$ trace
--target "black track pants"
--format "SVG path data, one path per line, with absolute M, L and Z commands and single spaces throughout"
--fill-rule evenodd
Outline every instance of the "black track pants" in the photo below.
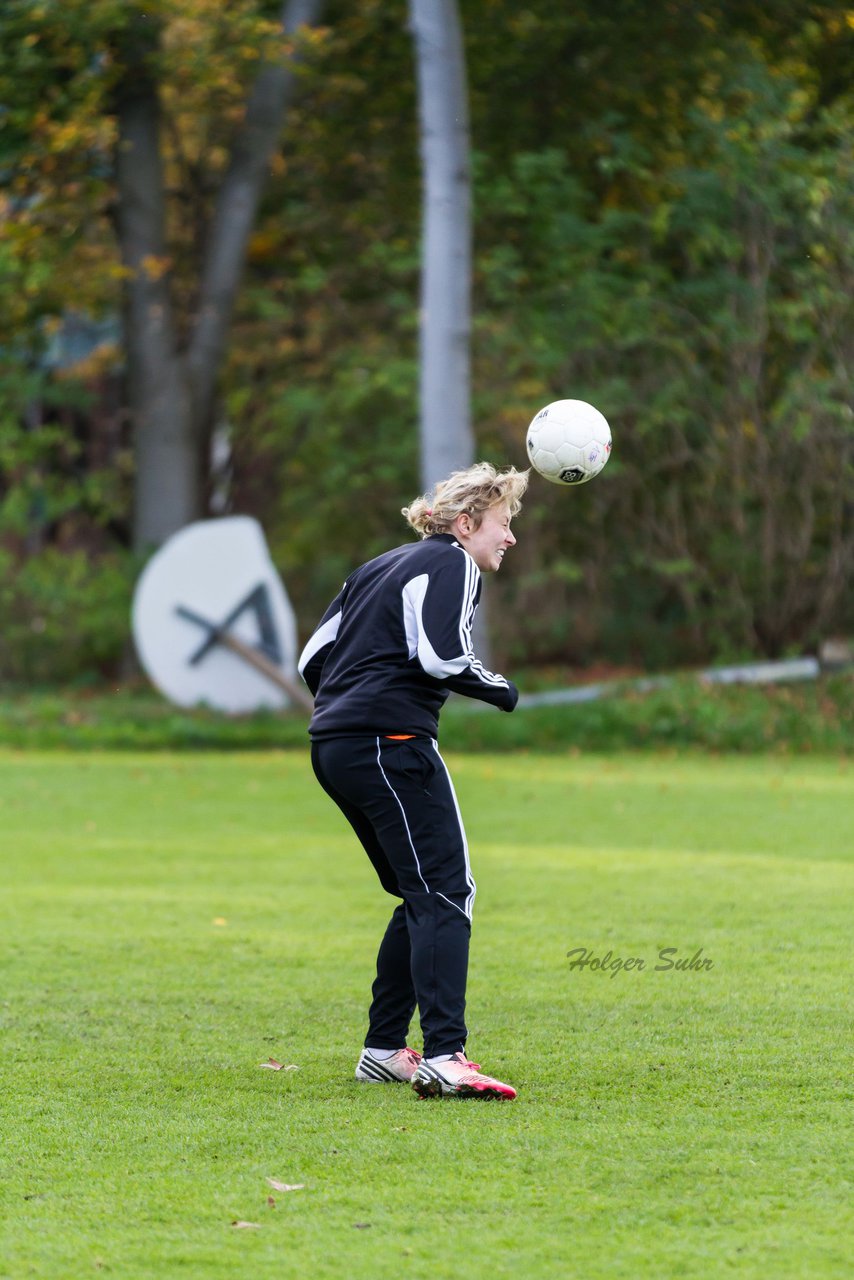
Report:
M 403 1046 L 417 1002 L 427 1057 L 463 1050 L 467 1034 L 464 1017 L 471 915 L 475 886 L 470 871 L 465 834 L 450 776 L 433 740 L 425 738 L 354 737 L 316 740 L 312 745 L 312 763 L 318 780 L 345 815 L 368 854 L 386 891 L 404 900 L 394 911 L 379 949 L 366 1045 L 394 1050 Z

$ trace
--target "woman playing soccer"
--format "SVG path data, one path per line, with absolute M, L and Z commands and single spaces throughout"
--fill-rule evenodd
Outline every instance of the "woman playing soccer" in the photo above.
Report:
M 387 892 L 403 900 L 393 913 L 380 946 L 365 1045 L 356 1068 L 356 1080 L 368 1082 L 410 1081 L 419 1096 L 516 1097 L 514 1088 L 484 1074 L 465 1057 L 465 1001 L 472 908 L 475 893 L 465 833 L 451 779 L 437 746 L 438 713 L 452 690 L 511 712 L 519 693 L 506 677 L 486 671 L 473 653 L 471 629 L 481 592 L 481 574 L 497 571 L 516 540 L 510 527 L 527 486 L 528 474 L 483 463 L 453 474 L 402 512 L 422 540 L 390 550 L 358 568 L 349 577 L 302 653 L 298 668 L 316 699 L 311 723 L 312 763 L 318 780 L 352 825 Z M 405 1045 L 416 1003 L 423 1035 L 423 1057 Z

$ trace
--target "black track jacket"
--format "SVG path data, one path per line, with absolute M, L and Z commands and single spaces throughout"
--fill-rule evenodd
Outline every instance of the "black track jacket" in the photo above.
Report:
M 436 738 L 440 709 L 452 690 L 512 712 L 518 699 L 517 688 L 503 676 L 486 671 L 472 652 L 471 628 L 481 592 L 481 573 L 473 559 L 451 534 L 437 534 L 387 552 L 356 569 L 328 608 L 300 657 L 299 671 L 316 699 L 309 730 L 312 738 L 364 735 L 411 734 Z

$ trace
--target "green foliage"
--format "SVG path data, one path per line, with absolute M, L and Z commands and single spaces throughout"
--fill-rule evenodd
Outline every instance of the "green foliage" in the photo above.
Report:
M 673 749 L 750 754 L 854 754 L 854 681 L 846 674 L 797 685 L 759 687 L 706 685 L 685 676 L 664 687 L 640 691 L 629 683 L 599 700 L 555 707 L 521 708 L 509 715 L 482 708 L 468 700 L 452 700 L 442 715 L 441 744 L 451 750 L 512 752 L 544 750 L 594 752 L 625 750 Z M 306 719 L 301 713 L 279 715 L 269 712 L 230 718 L 206 708 L 178 709 L 147 689 L 121 686 L 108 693 L 95 690 L 62 693 L 32 690 L 24 694 L 9 686 L 0 697 L 0 745 L 22 748 L 173 750 L 200 749 L 249 750 L 307 748 Z M 540 682 L 523 674 L 519 683 L 526 690 Z
M 128 556 L 104 555 L 93 564 L 83 550 L 69 551 L 49 547 L 16 565 L 10 553 L 0 550 L 0 613 L 3 619 L 3 642 L 0 648 L 0 680 L 41 683 L 70 681 L 116 671 L 126 647 L 134 565 Z
M 490 247 L 479 258 L 479 405 L 510 457 L 526 408 L 570 393 L 602 407 L 614 427 L 615 447 L 607 472 L 587 490 L 532 494 L 520 528 L 524 577 L 510 588 L 513 617 L 533 620 L 517 634 L 526 654 L 559 657 L 550 628 L 538 624 L 558 612 L 571 623 L 562 656 L 578 661 L 594 645 L 615 660 L 678 661 L 812 646 L 831 620 L 843 627 L 852 623 L 846 586 L 854 559 L 854 539 L 844 514 L 854 478 L 854 438 L 842 351 L 850 351 L 850 199 L 854 178 L 842 108 L 816 114 L 808 88 L 767 65 L 753 48 L 743 43 L 713 53 L 678 137 L 654 154 L 637 136 L 637 122 L 614 112 L 589 126 L 605 188 L 597 204 L 593 185 L 579 183 L 562 148 L 515 155 L 510 168 L 483 156 L 479 167 L 480 205 Z M 567 562 L 586 566 L 574 592 L 559 567 Z M 536 526 L 527 555 L 524 535 Z M 556 610 L 546 603 L 554 583 Z
M 461 9 L 468 51 L 475 161 L 474 401 L 480 454 L 524 466 L 524 425 L 548 399 L 573 395 L 599 404 L 614 426 L 615 452 L 601 479 L 569 493 L 533 480 L 519 525 L 519 547 L 489 591 L 496 662 L 621 663 L 656 668 L 811 649 L 823 635 L 854 630 L 854 538 L 850 517 L 854 437 L 846 377 L 852 362 L 850 23 L 835 5 L 613 3 L 508 7 L 491 0 L 466 0 Z M 254 236 L 220 391 L 234 450 L 229 508 L 261 519 L 307 632 L 350 567 L 406 536 L 398 509 L 417 492 L 417 313 L 421 191 L 412 60 L 404 2 L 331 3 L 311 45 Z M 22 564 L 29 548 L 87 542 L 67 521 L 82 508 L 100 553 L 126 538 L 129 470 L 81 448 L 80 418 L 93 415 L 102 384 L 88 376 L 89 407 L 80 404 L 80 377 L 39 390 L 53 405 L 42 433 L 20 432 L 34 397 L 23 387 L 47 333 L 71 304 L 99 316 L 116 311 L 122 278 L 113 232 L 113 93 L 127 46 L 149 49 L 147 67 L 159 83 L 163 153 L 170 196 L 168 258 L 149 265 L 170 274 L 182 338 L 191 331 L 199 261 L 215 193 L 258 61 L 284 54 L 271 3 L 122 5 L 116 0 L 10 1 L 0 15 L 0 165 L 7 180 L 0 224 L 0 354 L 20 383 L 0 431 L 0 539 Z
M 96 526 L 106 524 L 121 513 L 128 494 L 121 476 L 114 468 L 85 467 L 85 448 L 64 423 L 44 421 L 27 430 L 7 420 L 0 422 L 0 476 L 5 482 L 0 494 L 0 533 L 26 540 L 39 536 L 47 529 L 89 520 Z
M 514 42 L 496 38 L 491 6 L 471 4 L 464 14 L 470 41 L 476 188 L 474 398 L 480 452 L 498 462 L 524 465 L 523 428 L 539 404 L 567 394 L 601 405 L 615 428 L 615 453 L 602 480 L 570 494 L 533 481 L 519 526 L 520 546 L 489 594 L 499 660 L 586 662 L 593 656 L 654 667 L 808 649 L 825 633 L 854 625 L 845 588 L 854 550 L 843 512 L 852 481 L 852 435 L 844 378 L 850 294 L 848 105 L 822 94 L 815 40 L 753 15 L 762 40 L 745 38 L 725 13 L 672 19 L 624 5 L 618 14 L 521 14 L 513 18 Z M 254 509 L 268 529 L 308 630 L 348 567 L 403 536 L 396 510 L 417 486 L 413 408 L 417 384 L 414 331 L 419 225 L 411 116 L 388 90 L 399 39 L 374 5 L 355 18 L 333 18 L 324 81 L 310 81 L 286 139 L 287 174 L 274 182 L 241 318 L 242 333 L 228 377 L 236 383 L 237 509 Z M 626 33 L 648 26 L 626 65 Z M 573 85 L 554 67 L 572 53 Z M 358 110 L 369 85 L 376 88 L 368 116 Z M 264 346 L 259 333 L 275 322 L 276 342 Z M 331 116 L 338 121 L 333 143 L 324 130 Z M 338 477 L 350 466 L 351 483 L 342 491 Z
M 812 683 L 763 687 L 705 686 L 694 677 L 682 677 L 664 686 L 643 691 L 629 686 L 596 701 L 567 706 L 524 709 L 509 716 L 469 715 L 455 706 L 445 713 L 444 736 L 449 743 L 473 750 L 543 749 L 597 751 L 676 748 L 754 754 L 768 751 L 797 754 L 854 752 L 854 682 L 850 676 L 834 676 Z
M 94 422 L 88 417 L 94 396 L 78 380 L 53 383 L 30 362 L 0 361 L 0 616 L 4 622 L 0 652 L 0 681 L 74 681 L 109 675 L 119 669 L 128 641 L 129 608 L 133 582 L 140 565 L 121 547 L 120 530 L 128 499 L 129 473 L 122 450 L 115 450 L 111 466 Z

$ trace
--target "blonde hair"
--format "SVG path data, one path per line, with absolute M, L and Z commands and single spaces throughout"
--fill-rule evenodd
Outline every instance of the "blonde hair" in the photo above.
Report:
M 500 472 L 488 462 L 480 462 L 464 470 L 455 471 L 445 480 L 437 484 L 432 491 L 417 498 L 409 506 L 402 509 L 402 513 L 410 526 L 424 538 L 433 534 L 450 532 L 456 517 L 465 512 L 472 517 L 475 528 L 479 527 L 485 511 L 503 502 L 508 504 L 511 517 L 516 515 L 521 507 L 521 499 L 528 485 L 529 472 L 510 467 Z

